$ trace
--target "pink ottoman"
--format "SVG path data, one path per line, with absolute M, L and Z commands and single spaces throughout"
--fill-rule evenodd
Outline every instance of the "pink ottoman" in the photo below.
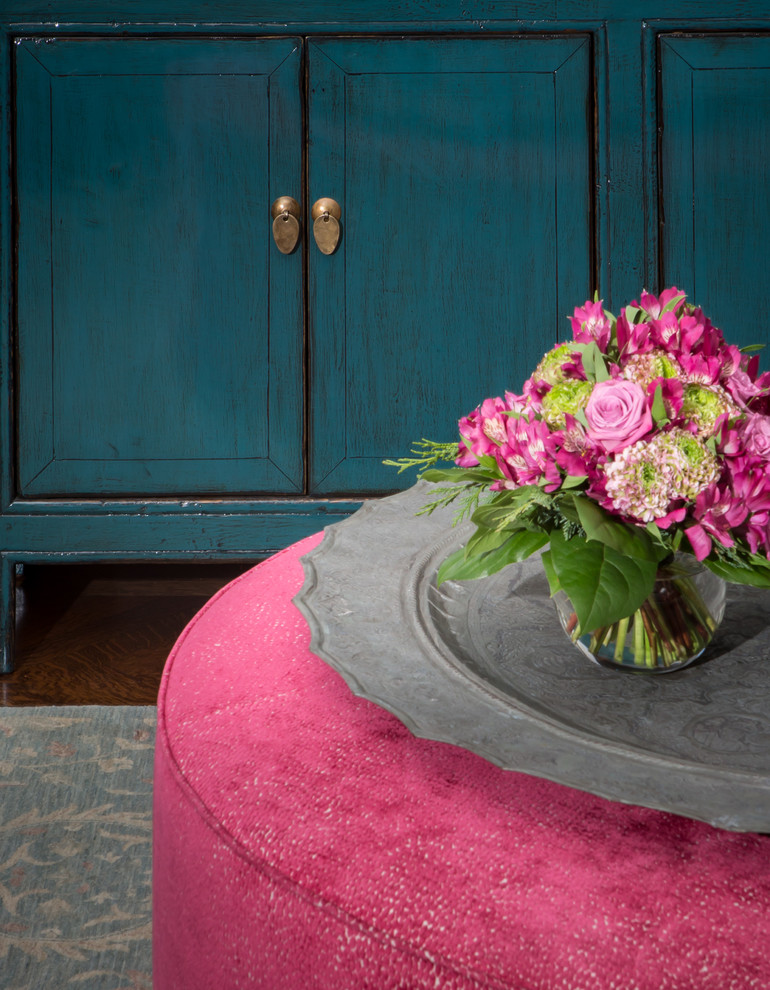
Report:
M 674 815 L 616 804 L 546 781 L 502 770 L 459 748 L 415 738 L 389 713 L 352 695 L 340 676 L 308 651 L 308 627 L 290 600 L 304 581 L 299 558 L 321 539 L 317 535 L 277 555 L 226 587 L 186 628 L 168 662 L 159 699 L 154 822 L 154 990 L 231 990 L 235 988 L 351 990 L 472 990 L 766 990 L 770 985 L 770 837 L 729 833 Z

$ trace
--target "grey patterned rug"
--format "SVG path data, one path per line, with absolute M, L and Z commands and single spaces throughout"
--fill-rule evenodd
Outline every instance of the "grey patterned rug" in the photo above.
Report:
M 151 990 L 151 824 L 152 770 L 156 709 L 152 707 L 90 707 L 0 708 L 0 984 L 4 990 L 30 990 L 71 988 L 109 990 Z

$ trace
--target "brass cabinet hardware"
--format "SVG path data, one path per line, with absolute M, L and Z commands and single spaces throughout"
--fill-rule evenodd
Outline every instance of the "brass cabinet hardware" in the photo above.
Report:
M 333 254 L 338 245 L 341 232 L 340 224 L 341 212 L 340 205 L 332 198 L 321 198 L 313 204 L 311 212 L 313 223 L 313 232 L 316 243 L 320 251 L 326 255 Z
M 271 208 L 271 214 L 273 218 L 272 231 L 276 245 L 281 253 L 290 254 L 295 248 L 298 242 L 300 234 L 300 227 L 299 223 L 301 212 L 299 203 L 293 198 L 288 196 L 283 196 L 274 201 Z

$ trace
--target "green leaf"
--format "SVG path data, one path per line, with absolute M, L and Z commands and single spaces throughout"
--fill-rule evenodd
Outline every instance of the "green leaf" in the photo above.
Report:
M 548 543 L 550 536 L 545 533 L 526 530 L 514 533 L 508 542 L 501 548 L 507 557 L 507 563 L 519 562 L 528 558 Z
M 661 312 L 662 313 L 673 311 L 683 302 L 686 297 L 687 296 L 683 293 L 671 299 L 662 309 Z
M 655 564 L 667 554 L 667 550 L 654 542 L 645 529 L 634 525 L 630 525 L 607 512 L 591 499 L 583 497 L 576 497 L 575 502 L 580 522 L 589 540 L 602 543 L 620 554 Z
M 732 583 L 748 585 L 761 588 L 770 588 L 770 566 L 760 564 L 752 567 L 743 567 L 730 564 L 722 560 L 708 558 L 702 562 L 714 573 L 728 582 Z
M 666 531 L 661 530 L 655 522 L 650 522 L 646 524 L 645 529 L 649 535 L 654 545 L 658 548 L 657 553 L 657 557 L 659 561 L 670 555 L 673 551 L 671 535 Z
M 503 496 L 488 504 L 480 507 L 472 516 L 472 521 L 478 526 L 496 530 L 517 530 L 525 527 L 526 521 L 523 517 L 536 505 L 548 505 L 552 504 L 552 497 L 533 485 L 505 492 Z
M 555 499 L 558 509 L 562 516 L 571 522 L 576 524 L 580 524 L 579 516 L 576 507 L 576 503 L 582 500 L 581 493 L 567 492 L 563 494 L 558 493 Z
M 498 464 L 494 457 L 487 455 L 476 455 L 481 468 L 491 473 L 496 478 L 502 477 Z
M 578 487 L 588 480 L 586 475 L 578 476 L 566 475 L 559 490 L 562 491 L 572 488 Z
M 466 557 L 464 548 L 452 554 L 443 562 L 438 571 L 436 583 L 440 586 L 445 580 L 469 580 L 490 576 L 509 564 L 523 560 L 541 548 L 548 540 L 547 534 L 528 531 L 520 531 L 509 536 L 507 540 L 498 548 L 487 553 Z
M 557 575 L 553 567 L 550 550 L 544 550 L 541 556 L 541 559 L 549 585 L 551 597 L 558 591 L 562 589 Z
M 420 475 L 421 479 L 434 483 L 448 482 L 461 483 L 465 481 L 470 482 L 487 482 L 491 481 L 489 473 L 483 470 L 472 468 L 458 468 L 436 469 L 429 469 L 425 471 Z
M 451 463 L 455 460 L 457 451 L 457 443 L 448 444 L 434 441 L 423 438 L 415 442 L 411 451 L 412 457 L 403 457 L 396 460 L 386 459 L 382 463 L 388 466 L 398 467 L 398 474 L 410 468 L 426 468 L 441 462 Z
M 582 425 L 584 429 L 588 429 L 589 427 L 588 421 L 583 408 L 579 408 L 575 414 L 575 419 Z
M 585 345 L 585 350 L 583 354 L 583 366 L 588 378 L 593 380 L 598 383 L 609 379 L 610 375 L 603 356 L 597 344 L 593 341 Z
M 408 469 L 418 466 L 421 462 L 414 459 L 404 458 L 398 460 L 386 459 L 382 461 L 382 464 L 386 466 L 398 468 L 398 472 L 399 474 Z
M 473 556 L 481 555 L 492 551 L 506 543 L 511 537 L 511 532 L 503 530 L 492 530 L 485 528 L 479 527 L 473 535 L 469 539 L 464 548 L 464 558 L 468 559 Z
M 651 410 L 652 416 L 656 424 L 660 426 L 666 425 L 670 421 L 663 397 L 661 384 L 659 384 L 655 390 Z
M 636 611 L 652 591 L 657 570 L 657 562 L 625 556 L 604 543 L 575 536 L 567 540 L 559 530 L 551 534 L 550 561 L 556 580 L 570 599 L 575 610 L 582 630 L 591 631 L 607 626 Z
M 437 486 L 431 490 L 429 499 L 416 513 L 416 515 L 430 515 L 437 510 L 459 501 L 461 506 L 459 514 L 455 519 L 460 519 L 471 515 L 478 505 L 481 494 L 488 482 L 469 482 L 464 484 L 457 484 L 446 487 Z
M 465 558 L 464 547 L 453 553 L 444 560 L 440 566 L 437 575 L 437 585 L 439 586 L 446 580 L 461 580 L 479 576 L 479 575 L 465 572 L 470 570 L 470 566 Z
M 597 382 L 604 381 L 610 377 L 606 365 L 605 358 L 595 341 L 586 342 L 570 342 L 570 351 L 581 354 L 583 368 L 589 380 Z
M 739 348 L 741 353 L 751 353 L 758 352 L 764 349 L 766 345 L 759 343 L 755 343 Z

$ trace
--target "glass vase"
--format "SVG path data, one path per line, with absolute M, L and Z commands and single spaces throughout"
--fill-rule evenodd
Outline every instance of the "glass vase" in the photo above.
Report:
M 574 609 L 567 595 L 562 590 L 553 596 L 561 624 L 571 641 L 588 657 L 601 665 L 635 671 L 663 673 L 682 669 L 700 656 L 712 638 L 724 614 L 726 591 L 725 582 L 692 556 L 677 553 L 670 562 L 659 567 L 653 591 L 637 611 L 608 626 L 584 632 L 580 629 Z

